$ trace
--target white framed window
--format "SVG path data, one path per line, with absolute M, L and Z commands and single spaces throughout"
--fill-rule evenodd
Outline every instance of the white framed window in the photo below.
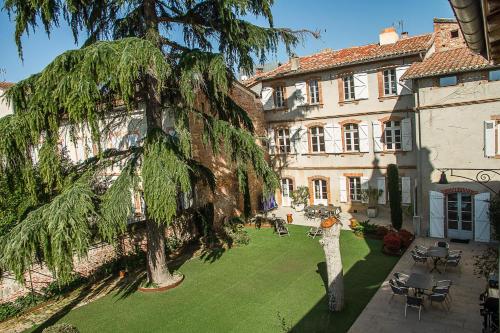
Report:
M 383 73 L 384 95 L 388 96 L 397 94 L 396 69 L 392 68 L 393 69 L 387 69 L 383 71 Z
M 359 140 L 359 129 L 357 124 L 356 124 L 350 123 L 352 124 L 348 124 L 344 125 L 344 135 L 345 151 L 350 152 L 358 152 L 360 151 Z
M 325 144 L 324 129 L 323 127 L 315 126 L 317 127 L 313 127 L 310 129 L 311 139 L 311 146 L 312 152 L 325 152 Z
M 319 95 L 319 84 L 318 80 L 314 79 L 309 81 L 309 88 L 310 104 L 317 104 L 320 102 Z
M 328 198 L 327 188 L 327 184 L 326 180 L 321 179 L 317 179 L 313 181 L 314 187 L 314 199 L 319 200 L 327 200 Z
M 401 131 L 401 123 L 398 119 L 398 121 L 387 121 L 385 124 L 384 134 L 385 142 L 385 146 L 387 150 L 399 150 L 402 148 Z
M 354 79 L 352 75 L 351 75 L 343 78 L 344 90 L 344 100 L 354 100 L 355 98 L 355 90 Z
M 274 90 L 274 103 L 276 108 L 280 108 L 285 107 L 285 87 L 281 85 L 280 86 L 276 86 Z
M 439 77 L 439 85 L 440 87 L 453 86 L 457 84 L 457 76 L 455 75 L 451 76 Z
M 350 177 L 348 178 L 349 182 L 349 192 L 350 200 L 353 201 L 360 201 L 362 200 L 361 189 L 361 181 L 360 177 Z
M 283 154 L 292 152 L 291 151 L 290 136 L 289 129 L 287 128 L 282 128 L 277 130 L 277 139 L 278 151 Z

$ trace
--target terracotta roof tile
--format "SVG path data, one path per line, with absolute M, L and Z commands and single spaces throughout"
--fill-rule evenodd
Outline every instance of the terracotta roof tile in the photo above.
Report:
M 8 82 L 0 82 L 0 89 L 5 89 L 9 88 L 14 85 L 14 83 Z
M 363 62 L 378 60 L 388 57 L 408 54 L 412 54 L 428 50 L 432 37 L 432 33 L 418 36 L 404 38 L 393 44 L 382 45 L 376 44 L 354 47 L 338 50 L 327 50 L 308 56 L 300 57 L 299 60 L 300 65 L 298 70 L 292 71 L 290 61 L 273 70 L 256 75 L 243 82 L 245 85 L 250 86 L 260 80 L 270 79 L 281 76 L 292 75 L 309 72 Z
M 468 71 L 482 69 L 491 67 L 486 59 L 480 55 L 474 53 L 467 47 L 433 53 L 430 57 L 421 62 L 414 63 L 405 73 L 401 79 L 411 79 L 434 76 Z

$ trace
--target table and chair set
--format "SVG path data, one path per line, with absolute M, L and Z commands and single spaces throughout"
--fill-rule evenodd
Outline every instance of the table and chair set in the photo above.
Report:
M 393 278 L 388 281 L 392 291 L 391 302 L 394 296 L 400 296 L 405 297 L 406 301 L 405 308 L 405 318 L 407 314 L 408 307 L 418 309 L 419 319 L 420 320 L 425 298 L 430 301 L 431 307 L 433 303 L 440 303 L 445 310 L 449 310 L 451 299 L 450 290 L 452 286 L 452 280 L 446 279 L 439 280 L 434 278 L 430 273 L 435 272 L 442 273 L 438 266 L 440 264 L 444 264 L 444 272 L 449 265 L 456 267 L 460 263 L 462 252 L 450 250 L 448 243 L 442 241 L 435 243 L 435 246 L 427 247 L 418 245 L 410 252 L 415 263 L 428 263 L 428 259 L 432 260 L 433 266 L 429 273 L 415 273 L 407 274 L 400 272 L 394 273 Z

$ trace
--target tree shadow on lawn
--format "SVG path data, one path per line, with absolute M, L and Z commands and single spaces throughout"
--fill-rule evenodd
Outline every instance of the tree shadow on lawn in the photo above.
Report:
M 320 276 L 324 284 L 325 290 L 325 295 L 300 319 L 298 323 L 291 328 L 290 332 L 347 332 L 361 312 L 371 299 L 392 269 L 399 258 L 390 257 L 385 255 L 381 252 L 382 241 L 369 239 L 365 239 L 365 243 L 369 246 L 370 252 L 362 259 L 356 262 L 344 275 L 344 286 L 345 306 L 344 310 L 338 313 L 333 313 L 328 310 L 328 304 L 327 293 L 328 287 L 326 265 L 325 261 L 317 264 L 317 272 Z

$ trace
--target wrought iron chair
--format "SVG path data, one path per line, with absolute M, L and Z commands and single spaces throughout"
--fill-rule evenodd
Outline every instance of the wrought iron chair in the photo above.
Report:
M 423 263 L 427 265 L 428 265 L 428 257 L 422 256 L 417 253 L 414 250 L 413 252 L 412 250 L 411 255 L 414 261 L 414 265 L 416 263 Z
M 308 237 L 312 237 L 313 239 L 317 236 L 322 236 L 323 234 L 323 229 L 320 227 L 312 227 L 308 230 L 307 235 Z
M 445 261 L 444 268 L 444 272 L 446 272 L 446 269 L 449 267 L 456 267 L 460 268 L 459 264 L 460 264 L 461 257 L 456 257 L 454 258 L 447 258 Z
M 418 312 L 419 318 L 419 322 L 421 318 L 421 312 L 423 305 L 423 298 L 419 297 L 416 297 L 407 295 L 406 297 L 405 314 L 405 319 L 407 316 L 407 308 L 410 307 L 416 308 L 420 311 Z
M 444 309 L 447 309 L 445 310 L 449 311 L 449 306 L 447 303 L 447 295 L 449 294 L 443 293 L 433 292 L 432 294 L 428 295 L 428 298 L 430 301 L 432 307 L 433 302 L 441 303 Z
M 395 279 L 395 282 L 399 285 L 397 286 L 401 286 L 405 287 L 406 285 L 406 283 L 409 277 L 409 275 L 399 272 L 395 272 L 393 275 Z
M 391 300 L 390 298 L 389 302 L 391 302 L 394 296 L 407 296 L 408 294 L 408 288 L 404 286 L 398 286 L 394 279 L 389 280 L 389 282 L 392 292 Z

